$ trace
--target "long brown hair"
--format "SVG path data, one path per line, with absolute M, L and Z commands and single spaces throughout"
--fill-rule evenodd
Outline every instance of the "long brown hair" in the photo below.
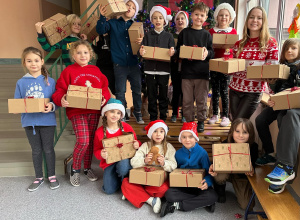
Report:
M 162 141 L 164 156 L 165 156 L 167 152 L 167 146 L 166 135 L 165 133 L 164 139 Z M 155 144 L 152 138 L 148 143 L 149 143 L 148 146 L 148 150 L 149 152 L 152 147 L 153 146 L 155 146 Z
M 295 62 L 296 60 L 300 60 L 300 40 L 295 38 L 291 38 L 286 40 L 285 41 L 282 47 L 282 51 L 280 57 L 279 63 L 285 64 L 283 63 L 287 62 L 286 57 L 285 59 L 285 55 L 286 51 L 290 48 L 289 47 L 296 45 L 298 48 L 298 55 L 294 61 Z M 300 68 L 300 65 L 297 65 L 298 69 Z
M 249 134 L 249 138 L 247 142 L 247 143 L 251 144 L 254 143 L 255 139 L 255 137 L 254 128 L 252 123 L 249 119 L 243 118 L 237 118 L 232 122 L 231 127 L 228 134 L 228 143 L 233 143 L 235 142 L 233 138 L 233 133 L 236 129 L 238 125 L 242 123 L 244 125 L 243 127 Z
M 102 118 L 103 130 L 104 134 L 104 138 L 106 138 L 106 129 L 108 125 L 107 122 L 107 117 L 104 115 Z M 121 120 L 121 118 L 120 118 L 117 123 L 118 123 L 118 126 L 121 130 L 123 134 L 129 134 L 126 132 L 124 132 L 124 130 Z

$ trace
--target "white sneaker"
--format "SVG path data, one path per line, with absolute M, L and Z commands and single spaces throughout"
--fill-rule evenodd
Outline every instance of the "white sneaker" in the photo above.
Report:
M 122 196 L 122 200 L 126 200 L 126 198 L 123 194 Z
M 153 207 L 154 214 L 155 213 L 160 213 L 161 207 L 161 199 L 158 197 L 154 198 L 152 203 Z M 156 199 L 156 201 L 154 200 Z
M 220 126 L 223 127 L 227 127 L 230 123 L 230 122 L 229 118 L 225 117 L 222 117 L 222 119 L 220 123 Z
M 214 124 L 219 120 L 218 115 L 214 115 L 209 119 L 208 124 Z

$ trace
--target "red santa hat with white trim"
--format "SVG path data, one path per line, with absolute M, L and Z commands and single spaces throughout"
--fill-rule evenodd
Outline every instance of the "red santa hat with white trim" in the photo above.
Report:
M 163 128 L 165 132 L 165 134 L 166 136 L 169 129 L 165 122 L 162 120 L 157 120 L 150 122 L 145 128 L 146 132 L 147 130 L 147 135 L 150 140 L 152 137 L 153 132 L 158 128 Z
M 159 12 L 163 15 L 165 22 L 164 27 L 167 26 L 172 19 L 171 13 L 171 9 L 167 7 L 160 5 L 155 5 L 157 6 L 153 6 L 150 12 L 150 20 L 152 20 L 152 16 L 155 11 Z
M 190 132 L 197 141 L 199 141 L 197 129 L 197 124 L 194 122 L 187 122 L 183 123 L 183 125 L 180 131 L 179 137 L 178 139 L 181 144 L 181 134 L 184 132 Z
M 181 13 L 185 16 L 186 22 L 186 27 L 188 27 L 189 21 L 189 14 L 187 12 L 183 11 L 178 11 L 176 15 L 175 16 L 174 22 L 175 21 L 176 23 L 176 20 L 180 13 L 181 15 Z

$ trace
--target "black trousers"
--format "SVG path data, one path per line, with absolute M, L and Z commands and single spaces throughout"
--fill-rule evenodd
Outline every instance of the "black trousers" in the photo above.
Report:
M 113 66 L 110 67 L 112 68 L 103 68 L 102 66 L 101 71 L 107 78 L 109 83 L 109 86 L 108 86 L 112 93 L 113 94 L 115 95 L 115 79 Z
M 157 99 L 159 103 L 160 120 L 166 120 L 167 116 L 168 104 L 168 96 L 167 98 L 168 89 L 169 75 L 156 75 L 146 74 L 147 96 L 148 94 L 148 111 L 150 115 L 150 120 L 152 121 L 156 120 L 158 116 L 157 105 Z
M 182 83 L 181 74 L 177 72 L 175 73 L 171 73 L 171 77 L 173 88 L 172 108 L 173 113 L 171 114 L 177 116 L 178 108 L 181 105 L 180 100 L 182 100 L 183 94 L 182 95 L 181 81 Z M 182 116 L 183 116 L 183 111 L 182 114 L 181 112 Z

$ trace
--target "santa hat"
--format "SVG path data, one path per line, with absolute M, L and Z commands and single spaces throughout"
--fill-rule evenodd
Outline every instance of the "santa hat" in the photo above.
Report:
M 137 0 L 125 0 L 125 4 L 130 1 L 134 3 L 135 7 L 136 8 L 135 13 L 133 17 L 134 19 L 137 15 L 139 10 L 139 4 L 135 1 Z
M 197 141 L 199 141 L 197 129 L 197 124 L 194 122 L 184 122 L 179 135 L 179 141 L 181 144 L 181 134 L 184 132 L 190 132 Z
M 231 24 L 235 18 L 236 16 L 236 14 L 233 8 L 230 4 L 226 3 L 221 3 L 223 4 L 218 5 L 215 11 L 214 12 L 214 19 L 216 22 L 216 27 L 217 25 L 217 17 L 220 11 L 220 10 L 224 9 L 228 10 L 230 15 L 230 19 L 229 24 Z
M 184 14 L 186 21 L 186 27 L 188 27 L 189 21 L 189 14 L 187 12 L 183 11 L 178 11 L 176 15 L 175 16 L 174 22 L 176 22 L 176 20 L 180 13 L 181 15 L 181 13 Z
M 163 16 L 166 24 L 164 24 L 164 27 L 167 26 L 172 19 L 171 13 L 171 9 L 161 5 L 155 5 L 157 6 L 153 6 L 150 12 L 150 18 L 152 21 L 152 16 L 155 11 L 160 12 Z
M 157 120 L 150 122 L 145 128 L 146 132 L 147 130 L 147 135 L 150 140 L 152 137 L 153 132 L 158 128 L 163 128 L 165 132 L 165 136 L 166 135 L 169 129 L 165 122 L 162 120 Z
M 113 98 L 110 98 L 106 105 L 102 108 L 102 110 L 101 115 L 104 116 L 106 111 L 117 109 L 115 110 L 120 110 L 122 114 L 121 116 L 121 120 L 125 115 L 125 109 L 121 101 Z

